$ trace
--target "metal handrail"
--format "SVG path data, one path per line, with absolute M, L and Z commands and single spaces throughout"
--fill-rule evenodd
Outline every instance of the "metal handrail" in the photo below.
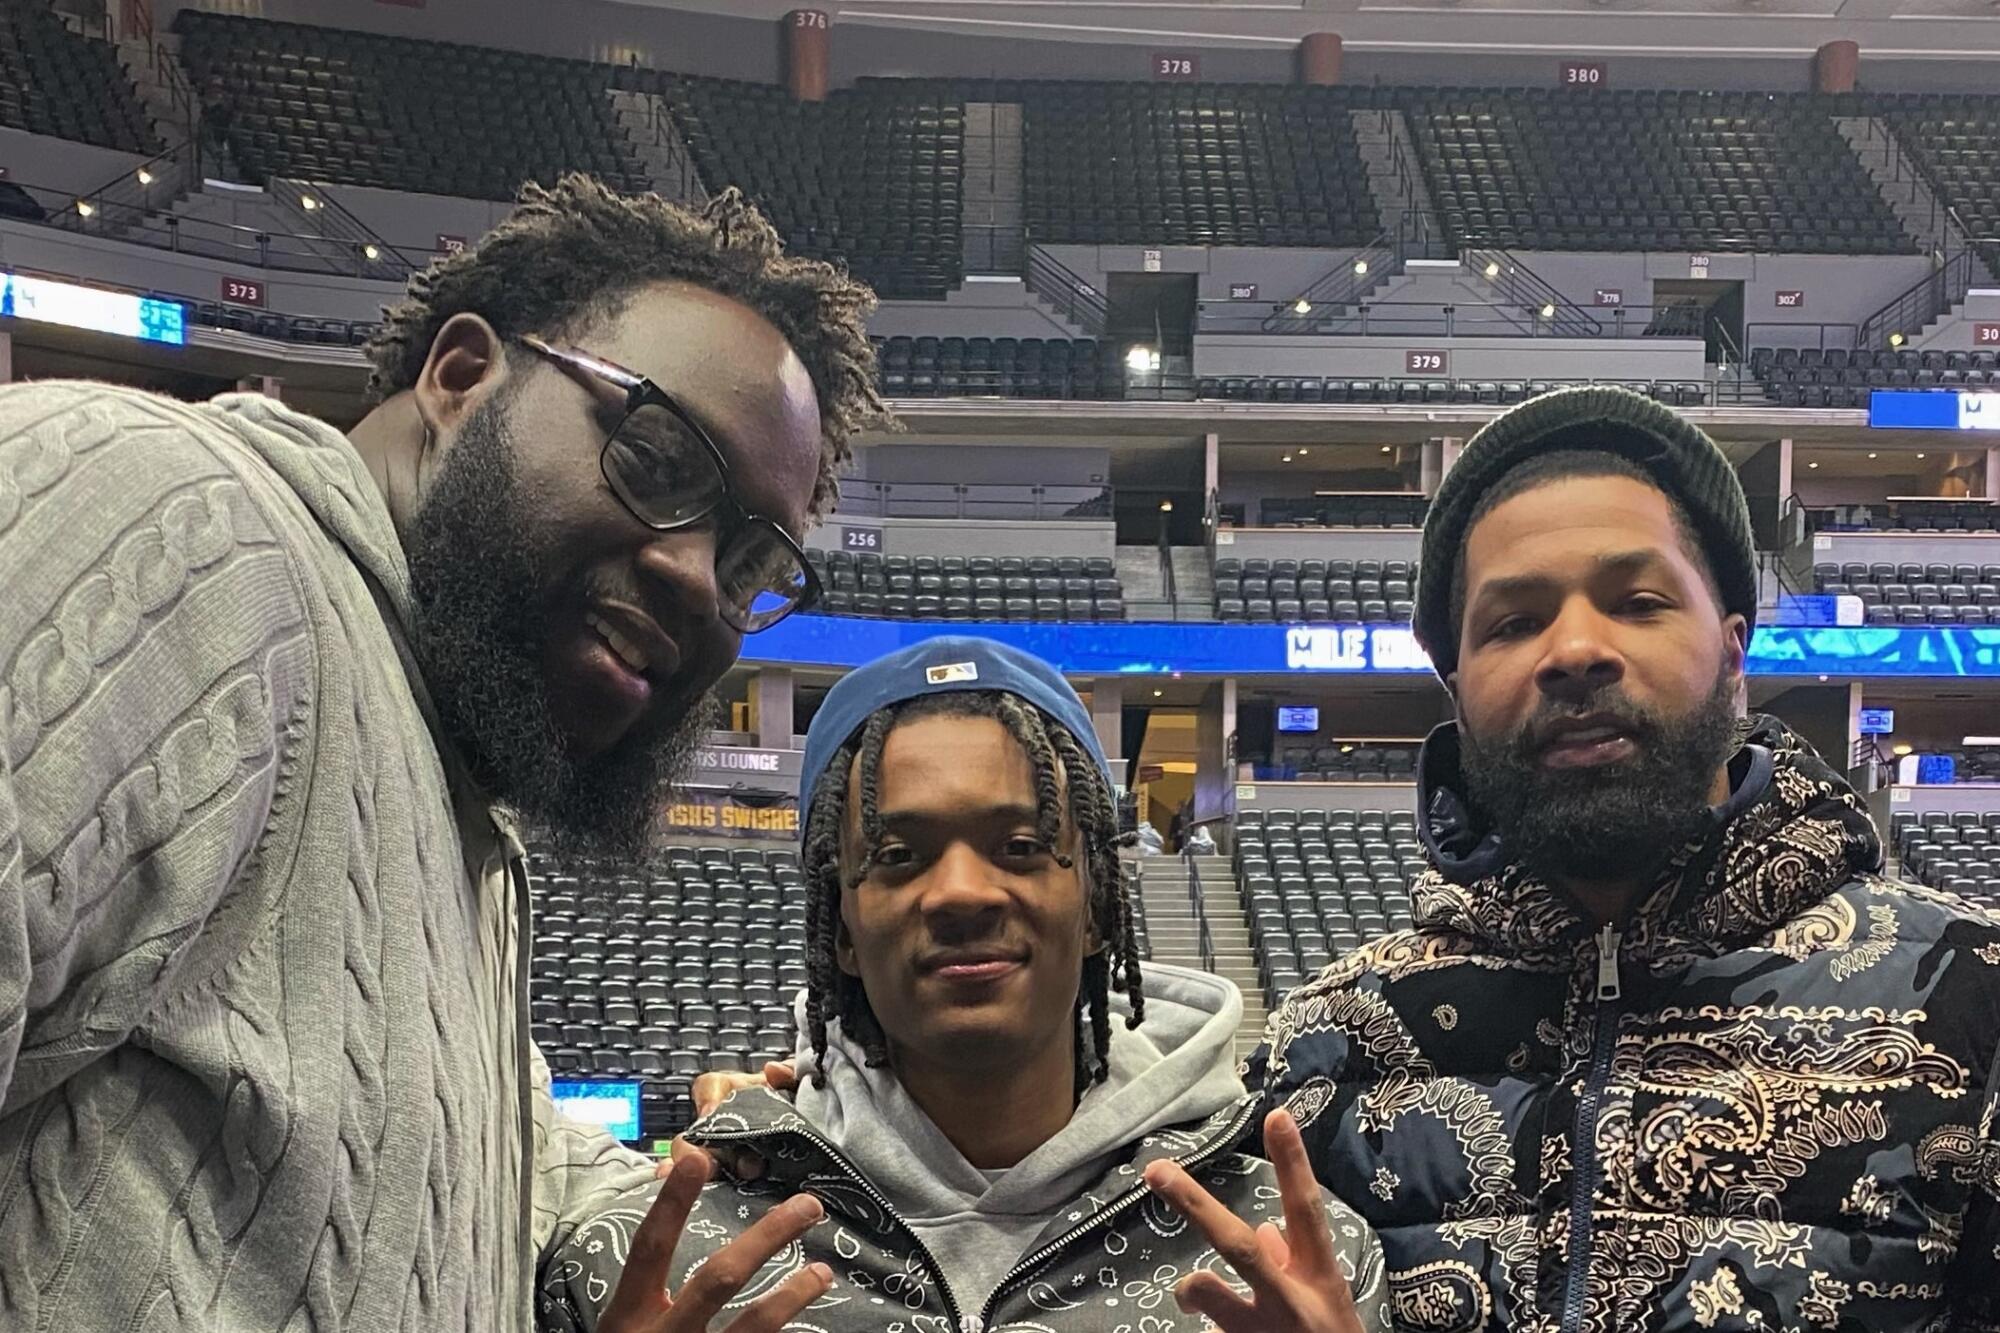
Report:
M 1169 521 L 1166 513 L 1162 512 L 1159 532 L 1158 547 L 1163 589 L 1169 606 L 1171 619 L 1178 621 L 1178 599 L 1177 582 L 1172 560 L 1172 547 L 1170 542 Z
M 160 151 L 134 167 L 124 168 L 100 185 L 73 197 L 89 202 L 94 209 L 120 208 L 150 210 L 158 208 L 156 200 L 173 198 L 185 185 L 195 150 L 194 140 L 188 139 Z M 87 230 L 88 216 L 72 208 L 65 214 L 55 214 L 55 224 L 69 230 Z
M 1381 231 L 1353 257 L 1319 275 L 1291 300 L 1274 305 L 1258 326 L 1260 333 L 1309 333 L 1322 331 L 1319 326 L 1328 318 L 1344 318 L 1347 308 L 1402 271 L 1403 253 L 1400 227 Z
M 328 272 L 333 261 L 322 250 L 327 238 L 257 228 L 199 218 L 185 218 L 166 210 L 117 202 L 103 195 L 85 196 L 20 181 L 9 181 L 45 211 L 41 219 L 7 215 L 9 220 L 91 235 L 111 235 L 120 240 L 179 253 L 209 253 L 195 246 L 199 242 L 224 251 L 214 257 L 256 268 L 285 271 Z M 337 269 L 359 276 L 374 276 L 361 252 L 356 250 L 352 265 Z M 87 215 L 77 204 L 88 204 Z
M 369 275 L 398 280 L 405 279 L 413 272 L 429 266 L 433 256 L 429 246 L 420 251 L 407 251 L 388 242 L 333 197 L 325 184 L 272 176 L 264 183 L 267 194 L 318 229 L 318 234 L 341 255 L 354 255 L 356 262 L 377 271 Z
M 1345 336 L 1524 337 L 1629 339 L 1672 337 L 1702 338 L 1705 331 L 1692 306 L 1682 303 L 1659 306 L 1625 305 L 1605 308 L 1603 320 L 1592 317 L 1575 318 L 1560 307 L 1552 316 L 1541 313 L 1552 303 L 1537 305 L 1467 300 L 1450 302 L 1389 300 L 1360 302 L 1335 308 L 1314 302 L 1310 315 L 1235 314 L 1228 305 L 1206 306 L 1199 312 L 1197 328 L 1202 336 L 1283 335 Z M 1671 327 L 1674 322 L 1687 323 L 1685 328 Z
M 1598 336 L 1603 328 L 1600 322 L 1511 253 L 1500 248 L 1472 248 L 1460 257 L 1463 269 L 1492 285 L 1505 296 L 1507 304 L 1533 309 L 1538 319 L 1546 319 L 1555 336 Z M 1615 313 L 1624 307 L 1613 307 Z
M 850 478 L 843 482 L 835 514 L 851 517 L 888 517 L 967 518 L 994 517 L 992 511 L 1017 505 L 1027 511 L 1015 516 L 1033 520 L 1111 520 L 1115 511 L 1115 491 L 1110 485 L 1072 485 L 969 483 L 880 482 Z M 1102 514 L 1077 515 L 1071 511 L 1088 506 L 1102 509 Z
M 1023 277 L 1025 287 L 1055 307 L 1071 322 L 1093 337 L 1102 336 L 1108 325 L 1108 306 L 1103 296 L 1081 276 L 1066 266 L 1044 247 L 1028 239 L 1025 248 L 1026 262 Z
M 1892 337 L 1906 336 L 1923 328 L 1963 301 L 1968 291 L 1977 283 L 1974 265 L 1980 263 L 1977 251 L 1970 246 L 1942 258 L 1931 271 L 1865 319 L 1857 332 L 1857 346 L 1871 349 L 1890 346 Z
M 1204 969 L 1213 972 L 1216 962 L 1214 941 L 1207 917 L 1200 873 L 1192 853 L 1183 845 L 1180 854 L 1187 872 L 1187 881 L 1191 911 L 1197 926 L 1197 942 Z M 1183 843 L 1185 838 L 1189 825 L 1183 830 Z

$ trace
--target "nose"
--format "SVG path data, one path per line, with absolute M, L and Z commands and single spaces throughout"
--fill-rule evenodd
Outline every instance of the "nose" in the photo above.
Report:
M 720 594 L 716 574 L 717 536 L 713 524 L 703 523 L 692 527 L 653 535 L 639 551 L 636 563 L 650 598 L 657 599 L 655 615 L 665 627 L 684 626 L 705 629 L 720 623 Z
M 1547 646 L 1536 672 L 1537 685 L 1546 696 L 1564 702 L 1579 702 L 1621 682 L 1625 673 L 1623 658 L 1610 635 L 1615 623 L 1600 613 L 1585 597 L 1571 597 L 1545 635 Z
M 928 869 L 920 905 L 933 938 L 943 943 L 952 943 L 981 938 L 997 929 L 1004 916 L 1009 896 L 995 880 L 991 863 L 975 849 L 956 842 Z

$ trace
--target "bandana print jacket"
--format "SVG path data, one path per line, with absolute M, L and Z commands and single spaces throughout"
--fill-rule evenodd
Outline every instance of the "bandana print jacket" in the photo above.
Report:
M 1731 769 L 1732 793 L 1707 835 L 1677 853 L 1654 893 L 1621 929 L 1593 931 L 1560 894 L 1514 867 L 1456 797 L 1456 737 L 1446 727 L 1426 746 L 1423 832 L 1435 866 L 1415 886 L 1416 927 L 1366 944 L 1287 997 L 1250 1062 L 1250 1081 L 1301 1118 L 1319 1179 L 1374 1223 L 1385 1247 L 1396 1326 L 1425 1333 L 1663 1333 L 2000 1329 L 2000 1144 L 1995 1130 L 1996 1046 L 2000 1046 L 2000 923 L 1950 896 L 1880 877 L 1881 845 L 1863 803 L 1802 741 L 1774 719 L 1754 718 Z
M 816 1195 L 827 1217 L 761 1268 L 713 1322 L 723 1328 L 747 1305 L 811 1261 L 827 1262 L 836 1284 L 785 1327 L 803 1333 L 1194 1333 L 1207 1326 L 1201 1317 L 1180 1312 L 1172 1291 L 1181 1278 L 1204 1267 L 1243 1289 L 1200 1231 L 1145 1189 L 1140 1174 L 1151 1161 L 1167 1157 L 1180 1163 L 1219 1201 L 1251 1225 L 1283 1221 L 1277 1178 L 1269 1163 L 1236 1152 L 1254 1133 L 1259 1099 L 1247 1096 L 1205 1120 L 1151 1133 L 1043 1232 L 981 1310 L 960 1309 L 928 1253 L 885 1196 L 782 1097 L 760 1088 L 739 1092 L 686 1133 L 697 1146 L 748 1148 L 767 1159 L 766 1176 L 752 1183 L 717 1177 L 701 1193 L 674 1255 L 668 1289 L 677 1290 L 690 1272 L 778 1204 L 802 1190 Z M 593 1331 L 619 1280 L 633 1233 L 659 1190 L 655 1183 L 596 1213 L 572 1233 L 544 1274 L 536 1326 L 545 1333 Z M 1381 1248 L 1354 1212 L 1329 1197 L 1325 1202 L 1337 1254 L 1349 1279 L 1364 1333 L 1388 1329 Z

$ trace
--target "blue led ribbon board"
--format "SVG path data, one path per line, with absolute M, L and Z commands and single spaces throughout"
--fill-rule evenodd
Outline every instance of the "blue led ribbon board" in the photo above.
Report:
M 610 1136 L 624 1143 L 639 1139 L 641 1114 L 641 1083 L 635 1080 L 609 1080 L 554 1078 L 551 1084 L 551 1096 L 557 1111 L 570 1120 L 603 1128 Z
M 1086 622 L 952 622 L 879 620 L 798 614 L 744 641 L 744 661 L 778 665 L 856 667 L 904 647 L 941 635 L 966 634 L 997 640 L 1036 654 L 1071 675 L 1165 674 L 1234 675 L 1407 675 L 1428 672 L 1431 665 L 1407 626 L 1345 624 L 1300 626 L 1283 624 Z M 1751 640 L 1748 670 L 1757 675 L 2000 678 L 2000 627 L 1926 626 L 1903 627 L 1760 626 Z
M 1869 425 L 1874 428 L 1967 431 L 2000 431 L 2000 393 L 1896 391 L 1875 391 L 1870 394 Z
M 186 343 L 186 309 L 181 303 L 18 274 L 0 273 L 0 315 L 178 346 Z

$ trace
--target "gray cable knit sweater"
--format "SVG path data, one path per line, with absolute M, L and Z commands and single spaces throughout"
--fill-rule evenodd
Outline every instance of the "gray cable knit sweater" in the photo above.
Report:
M 385 507 L 358 457 L 337 431 L 257 396 L 229 396 L 200 407 L 98 384 L 56 382 L 0 388 L 0 1329 L 12 1330 L 466 1330 L 528 1329 L 535 1267 L 595 1207 L 651 1175 L 651 1164 L 601 1134 L 554 1120 L 542 1063 L 527 1037 L 525 873 L 512 829 L 448 774 L 396 624 L 408 622 L 407 570 Z

